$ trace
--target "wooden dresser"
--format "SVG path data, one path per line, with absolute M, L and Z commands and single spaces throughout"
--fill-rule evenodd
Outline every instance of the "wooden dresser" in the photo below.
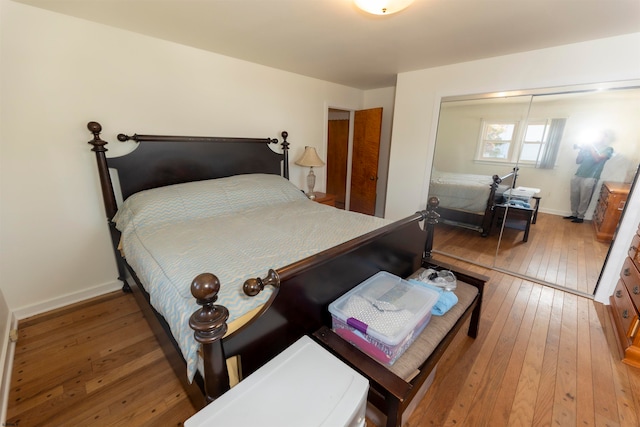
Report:
M 603 182 L 593 217 L 593 222 L 596 233 L 596 239 L 602 242 L 611 242 L 630 191 L 630 184 L 626 183 L 608 182 Z
M 617 335 L 624 354 L 623 362 L 636 367 L 640 367 L 640 253 L 640 225 L 634 237 L 620 274 L 620 278 L 613 294 L 610 298 L 610 304 L 611 314 L 617 331 Z

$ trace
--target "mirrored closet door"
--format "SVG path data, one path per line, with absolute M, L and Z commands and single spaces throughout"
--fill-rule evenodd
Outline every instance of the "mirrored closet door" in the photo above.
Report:
M 636 177 L 640 155 L 640 87 L 628 84 L 610 84 L 606 90 L 593 86 L 450 98 L 442 99 L 429 193 L 441 199 L 441 220 L 435 246 L 440 253 L 535 280 L 585 295 L 593 295 L 620 218 L 623 214 L 626 198 Z M 583 222 L 563 218 L 571 215 L 570 183 L 578 167 L 576 160 L 581 148 L 585 149 L 604 136 L 613 151 L 596 182 Z M 493 181 L 494 174 L 503 179 L 495 183 L 495 192 L 486 189 Z

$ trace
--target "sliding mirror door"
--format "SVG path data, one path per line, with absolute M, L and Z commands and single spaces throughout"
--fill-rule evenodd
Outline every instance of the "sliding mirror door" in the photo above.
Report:
M 440 226 L 435 246 L 441 253 L 509 272 L 586 295 L 593 294 L 625 205 L 626 197 L 636 176 L 640 155 L 640 87 L 626 87 L 601 90 L 583 88 L 579 90 L 541 91 L 524 96 L 467 100 L 457 99 L 443 101 L 438 129 L 430 194 L 442 167 L 456 173 L 501 174 L 517 166 L 518 174 L 516 188 L 501 199 L 496 196 L 491 227 L 487 236 L 449 221 Z M 597 144 L 603 134 L 607 141 L 596 149 L 609 155 L 599 176 L 594 177 L 595 185 L 582 222 L 563 218 L 573 215 L 570 200 L 571 182 L 578 169 L 577 158 L 581 150 Z M 498 139 L 495 152 L 501 158 L 489 159 L 490 138 Z M 510 127 L 514 128 L 513 139 L 509 141 Z M 526 227 L 530 230 L 525 242 Z
M 531 225 L 530 238 L 524 245 L 511 230 L 505 229 L 495 261 L 495 267 L 563 287 L 584 294 L 593 295 L 596 286 L 640 160 L 640 89 L 629 88 L 538 95 L 533 96 L 527 123 L 529 127 L 538 126 L 540 139 L 532 138 L 533 142 L 522 144 L 522 149 L 530 152 L 530 156 L 520 156 L 521 185 L 539 188 L 540 211 L 535 225 Z M 585 201 L 586 211 L 577 213 L 582 221 L 563 218 L 576 215 L 571 206 L 571 183 L 580 165 L 576 162 L 580 156 L 585 159 L 581 171 L 594 172 L 590 180 L 595 183 L 592 196 Z M 604 166 L 599 174 L 596 166 L 587 171 L 586 163 L 596 153 L 600 153 Z
M 515 182 L 517 186 L 520 178 L 514 171 L 517 167 L 519 148 L 516 143 L 519 131 L 518 124 L 526 121 L 532 96 L 507 96 L 503 97 L 482 97 L 474 99 L 455 99 L 442 101 L 441 105 L 429 192 L 429 196 L 437 196 L 441 202 L 438 211 L 441 215 L 439 229 L 434 246 L 448 255 L 491 268 L 494 264 L 500 235 L 500 224 L 492 220 L 492 206 L 502 193 Z

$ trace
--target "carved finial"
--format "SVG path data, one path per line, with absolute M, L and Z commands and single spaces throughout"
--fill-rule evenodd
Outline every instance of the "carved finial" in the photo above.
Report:
M 245 281 L 243 286 L 243 290 L 246 295 L 251 296 L 255 296 L 265 288 L 260 278 L 252 278 Z
M 428 203 L 427 203 L 430 210 L 432 210 L 438 207 L 439 205 L 439 199 L 435 196 L 433 196 L 428 199 Z
M 92 133 L 95 135 L 101 133 L 102 129 L 101 125 L 97 122 L 92 121 L 87 124 L 87 127 L 90 131 Z
M 283 141 L 281 145 L 282 145 L 283 149 L 287 150 L 290 144 L 287 140 L 288 136 L 288 132 L 287 131 L 283 131 L 281 134 L 282 138 L 283 136 Z
M 117 135 L 117 139 L 121 142 L 125 142 L 131 140 L 138 142 L 138 136 L 139 135 L 135 134 L 132 136 L 127 135 L 122 133 L 121 133 Z
M 218 278 L 214 275 L 210 273 L 202 273 L 195 278 L 191 285 L 191 293 L 202 307 L 191 315 L 189 322 L 190 327 L 194 330 L 195 339 L 199 342 L 205 344 L 214 342 L 222 338 L 225 334 L 227 330 L 227 326 L 226 321 L 229 317 L 229 313 L 226 307 L 213 304 L 217 299 L 217 295 L 220 289 L 220 283 Z
M 194 279 L 191 285 L 191 293 L 196 299 L 198 303 L 202 305 L 208 302 L 214 303 L 217 299 L 217 294 L 220 289 L 220 283 L 218 278 L 214 274 L 208 273 L 202 273 Z
M 92 151 L 96 151 L 97 152 L 101 151 L 103 152 L 108 151 L 104 146 L 108 143 L 100 139 L 100 134 L 102 130 L 102 126 L 98 122 L 92 121 L 87 124 L 88 129 L 93 135 L 93 139 L 87 143 L 93 145 Z
M 253 278 L 246 280 L 243 286 L 243 290 L 246 295 L 251 296 L 255 296 L 263 290 L 266 285 L 271 285 L 277 288 L 280 284 L 279 276 L 275 270 L 270 269 L 267 275 L 264 279 L 258 278 Z

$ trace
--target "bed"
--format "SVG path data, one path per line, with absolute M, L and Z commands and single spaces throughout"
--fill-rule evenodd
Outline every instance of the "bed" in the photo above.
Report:
M 334 300 L 381 269 L 405 278 L 420 267 L 429 238 L 421 223 L 428 213 L 422 211 L 396 222 L 343 211 L 311 201 L 288 181 L 288 133 L 282 132 L 281 154 L 268 147 L 279 142 L 275 139 L 235 138 L 118 134 L 118 141 L 135 141 L 137 147 L 126 156 L 107 158 L 107 142 L 100 138 L 102 125 L 91 121 L 87 126 L 94 137 L 89 141 L 95 154 L 106 215 L 123 288 L 132 292 L 152 327 L 166 355 L 196 406 L 203 406 L 229 389 L 229 374 L 225 360 L 235 358 L 241 378 L 253 372 L 303 335 L 309 335 L 332 322 L 326 306 Z M 124 203 L 118 206 L 112 171 L 116 171 Z M 151 258 L 137 258 L 141 252 L 149 252 Z
M 440 202 L 438 210 L 440 217 L 440 222 L 473 229 L 479 231 L 484 238 L 491 232 L 491 222 L 494 205 L 502 200 L 502 194 L 510 188 L 515 188 L 517 176 L 517 167 L 509 173 L 502 176 L 496 174 L 492 176 L 445 172 L 434 170 L 431 177 L 429 189 L 429 196 L 437 197 Z

